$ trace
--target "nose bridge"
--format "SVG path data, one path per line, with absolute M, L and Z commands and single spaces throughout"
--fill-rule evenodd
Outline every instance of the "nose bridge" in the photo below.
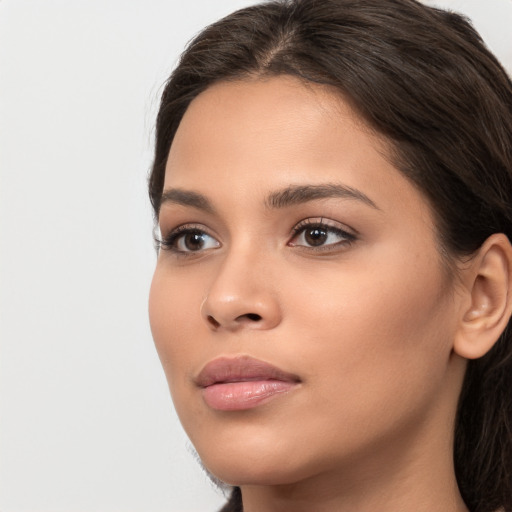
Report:
M 270 263 L 269 253 L 262 247 L 255 247 L 255 243 L 246 238 L 230 248 L 224 258 L 219 264 L 218 269 L 207 290 L 207 294 L 201 306 L 201 314 L 210 326 L 216 329 L 223 329 L 233 330 L 245 327 L 264 329 L 272 328 L 280 322 L 280 310 L 278 298 L 272 277 L 272 267 Z

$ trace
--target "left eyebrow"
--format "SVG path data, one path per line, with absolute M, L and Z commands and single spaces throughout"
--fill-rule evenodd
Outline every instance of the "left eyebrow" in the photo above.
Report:
M 375 209 L 380 210 L 380 208 L 364 193 L 354 188 L 345 185 L 334 183 L 324 183 L 326 184 L 293 185 L 281 190 L 272 193 L 266 198 L 265 203 L 268 208 L 273 209 L 278 209 L 319 199 L 334 198 L 350 199 L 360 201 Z

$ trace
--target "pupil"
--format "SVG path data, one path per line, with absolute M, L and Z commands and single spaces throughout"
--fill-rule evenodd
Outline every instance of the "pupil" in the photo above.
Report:
M 202 234 L 198 233 L 190 233 L 185 236 L 185 246 L 190 250 L 196 250 L 201 249 L 204 243 L 204 239 Z
M 321 245 L 325 242 L 327 238 L 327 234 L 326 230 L 319 228 L 315 228 L 308 230 L 305 234 L 305 238 L 308 244 L 313 246 L 317 246 Z

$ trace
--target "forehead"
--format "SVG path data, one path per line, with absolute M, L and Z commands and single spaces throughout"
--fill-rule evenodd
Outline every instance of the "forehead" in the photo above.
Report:
M 218 83 L 201 93 L 189 106 L 176 133 L 168 158 L 164 188 L 180 188 L 193 189 L 203 194 L 216 196 L 220 201 L 237 199 L 247 205 L 257 196 L 264 196 L 276 189 L 291 185 L 340 182 L 346 186 L 358 189 L 370 197 L 374 195 L 385 211 L 397 205 L 426 207 L 425 198 L 390 164 L 386 141 L 370 129 L 343 98 L 328 87 L 301 81 L 292 77 L 282 76 L 270 78 Z
M 309 149 L 318 146 L 318 135 L 328 130 L 346 138 L 350 132 L 346 130 L 338 130 L 348 125 L 370 134 L 370 130 L 334 88 L 303 81 L 286 75 L 264 79 L 243 80 L 231 82 L 220 82 L 211 86 L 193 100 L 186 111 L 175 136 L 170 153 L 171 164 L 181 150 L 192 150 L 195 154 L 206 143 L 224 149 L 225 144 L 237 143 L 237 148 L 256 150 L 259 144 L 267 144 L 269 150 L 277 149 L 278 144 L 283 149 L 298 149 L 295 143 L 310 139 Z M 373 135 L 375 145 L 385 146 L 383 139 Z M 327 149 L 327 143 L 323 149 Z

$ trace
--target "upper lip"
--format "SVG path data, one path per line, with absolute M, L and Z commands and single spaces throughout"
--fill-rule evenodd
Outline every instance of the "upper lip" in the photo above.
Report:
M 221 357 L 213 360 L 206 364 L 202 369 L 195 380 L 197 385 L 204 388 L 219 383 L 238 382 L 262 380 L 278 380 L 288 382 L 300 382 L 300 378 L 296 375 L 285 371 L 263 361 L 247 356 L 239 356 L 237 357 Z

